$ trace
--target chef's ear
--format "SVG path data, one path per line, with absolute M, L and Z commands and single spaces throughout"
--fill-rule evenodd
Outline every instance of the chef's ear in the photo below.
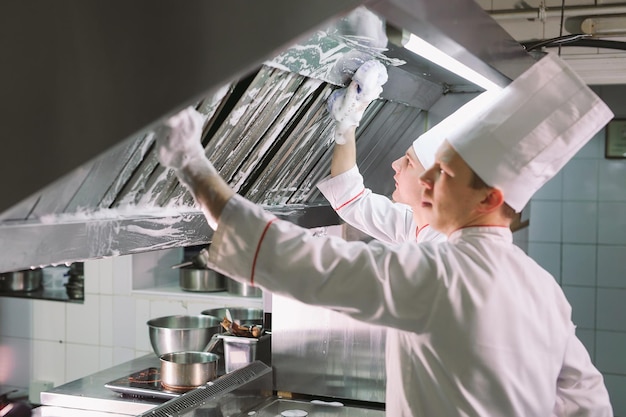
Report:
M 479 205 L 479 211 L 485 213 L 491 212 L 496 210 L 504 204 L 504 196 L 502 190 L 494 187 L 484 188 L 485 194 L 483 199 Z

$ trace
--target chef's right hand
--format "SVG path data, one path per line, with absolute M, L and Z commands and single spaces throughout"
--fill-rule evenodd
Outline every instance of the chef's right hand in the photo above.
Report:
M 168 119 L 156 132 L 157 137 L 156 141 L 158 158 L 160 163 L 164 166 L 176 170 L 180 170 L 194 160 L 200 158 L 205 158 L 205 151 L 201 143 L 201 138 L 204 120 L 203 115 L 198 112 L 192 107 L 188 107 Z

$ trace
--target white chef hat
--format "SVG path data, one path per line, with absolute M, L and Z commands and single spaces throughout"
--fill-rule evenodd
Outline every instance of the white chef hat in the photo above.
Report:
M 497 97 L 499 90 L 491 90 L 480 94 L 468 102 L 417 138 L 412 145 L 417 157 L 424 168 L 427 169 L 432 166 L 435 160 L 435 154 L 440 145 L 447 137 L 450 131 L 456 127 L 463 121 L 486 106 Z
M 554 54 L 548 54 L 502 90 L 496 99 L 474 117 L 448 133 L 447 138 L 452 146 L 484 182 L 503 191 L 505 202 L 517 212 L 521 211 L 534 193 L 556 174 L 578 150 L 611 120 L 613 113 L 564 61 Z

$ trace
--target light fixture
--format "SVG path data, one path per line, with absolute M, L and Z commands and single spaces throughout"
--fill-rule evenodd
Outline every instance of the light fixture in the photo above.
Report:
M 581 23 L 581 29 L 583 33 L 590 34 L 596 36 L 611 36 L 626 35 L 626 15 L 601 15 L 603 16 L 586 17 Z
M 479 73 L 473 70 L 435 47 L 414 34 L 410 34 L 408 41 L 404 45 L 405 48 L 423 57 L 447 70 L 452 72 L 469 81 L 483 88 L 488 91 L 495 90 L 499 90 L 502 88 Z

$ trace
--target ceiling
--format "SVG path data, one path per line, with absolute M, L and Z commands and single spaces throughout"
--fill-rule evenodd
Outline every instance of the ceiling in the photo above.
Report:
M 478 4 L 494 18 L 513 38 L 521 43 L 555 38 L 562 36 L 582 33 L 581 22 L 588 17 L 626 16 L 626 1 L 595 0 L 476 0 Z M 586 82 L 591 85 L 626 84 L 626 51 L 616 49 L 562 45 L 559 53 Z M 626 41 L 626 22 L 624 22 L 624 32 L 611 36 L 594 36 L 593 40 L 606 40 L 620 42 Z M 560 49 L 556 46 L 548 49 L 552 51 Z

